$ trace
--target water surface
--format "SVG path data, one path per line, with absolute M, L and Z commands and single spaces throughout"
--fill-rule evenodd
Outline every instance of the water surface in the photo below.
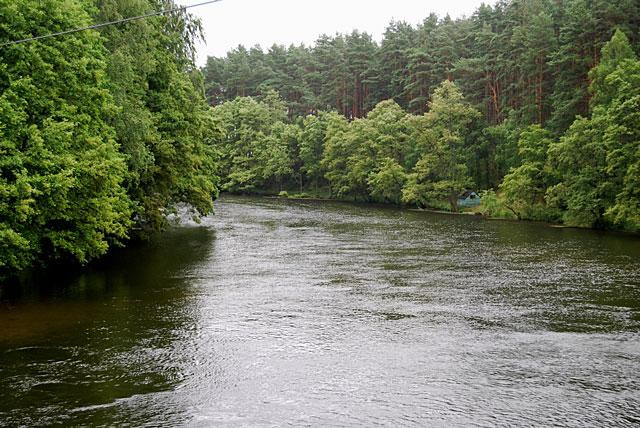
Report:
M 227 196 L 217 203 L 217 214 L 198 225 L 184 224 L 148 243 L 117 252 L 86 270 L 37 274 L 19 286 L 0 287 L 0 425 L 265 426 L 492 426 L 496 425 L 631 426 L 640 422 L 640 238 L 586 230 L 558 229 L 542 224 L 490 221 L 472 217 L 439 215 L 385 207 L 319 202 L 297 202 Z

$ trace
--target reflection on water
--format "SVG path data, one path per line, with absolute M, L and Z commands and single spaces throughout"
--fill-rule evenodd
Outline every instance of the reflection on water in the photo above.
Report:
M 135 425 L 157 415 L 152 409 L 119 410 L 117 415 L 110 406 L 133 395 L 169 390 L 179 385 L 182 380 L 180 340 L 193 328 L 194 319 L 187 273 L 190 267 L 210 257 L 213 231 L 205 228 L 181 228 L 170 232 L 143 246 L 116 252 L 105 260 L 83 271 L 37 273 L 20 285 L 6 285 L 1 289 L 0 304 L 0 425 L 68 424 L 85 422 L 110 424 L 126 420 Z M 173 414 L 184 409 L 169 409 Z
M 250 426 L 311 425 L 317 426 L 392 425 L 481 426 L 504 425 L 624 426 L 640 422 L 640 241 L 637 237 L 524 223 L 505 222 L 357 205 L 227 197 L 218 203 L 217 216 L 206 219 L 201 227 L 178 227 L 151 244 L 120 251 L 87 271 L 35 276 L 21 286 L 0 288 L 0 421 L 0 425 L 71 424 L 98 425 L 206 425 Z

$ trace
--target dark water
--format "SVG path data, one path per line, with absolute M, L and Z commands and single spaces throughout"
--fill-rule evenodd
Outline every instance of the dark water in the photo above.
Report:
M 120 251 L 83 272 L 46 273 L 22 285 L 0 287 L 0 425 L 235 426 L 533 426 L 631 426 L 640 424 L 640 241 L 637 237 L 549 227 L 537 224 L 504 222 L 335 203 L 300 203 L 261 199 L 225 198 L 217 204 L 217 215 L 198 225 L 177 227 L 150 244 Z

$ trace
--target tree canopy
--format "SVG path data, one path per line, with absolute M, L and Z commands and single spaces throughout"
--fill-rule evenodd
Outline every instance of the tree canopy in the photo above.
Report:
M 12 272 L 53 259 L 74 259 L 83 263 L 103 254 L 112 246 L 121 244 L 139 230 L 156 230 L 163 227 L 167 213 L 181 203 L 188 204 L 201 215 L 211 212 L 213 200 L 217 194 L 212 140 L 220 132 L 213 120 L 203 94 L 203 80 L 192 60 L 192 47 L 199 23 L 186 13 L 182 13 L 93 30 L 3 47 L 0 56 L 0 273 Z M 171 0 L 45 0 L 39 1 L 18 0 L 0 3 L 0 38 L 2 42 L 51 33 L 173 6 Z

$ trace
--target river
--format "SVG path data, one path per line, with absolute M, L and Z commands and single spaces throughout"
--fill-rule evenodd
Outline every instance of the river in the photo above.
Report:
M 451 216 L 384 207 L 328 202 L 301 202 L 225 196 L 217 202 L 216 214 L 197 224 L 186 222 L 149 242 L 118 251 L 84 269 L 37 273 L 20 285 L 0 287 L 0 425 L 183 426 L 577 426 L 631 426 L 640 423 L 640 238 L 596 231 L 554 228 L 543 224 L 487 220 L 470 216 Z

